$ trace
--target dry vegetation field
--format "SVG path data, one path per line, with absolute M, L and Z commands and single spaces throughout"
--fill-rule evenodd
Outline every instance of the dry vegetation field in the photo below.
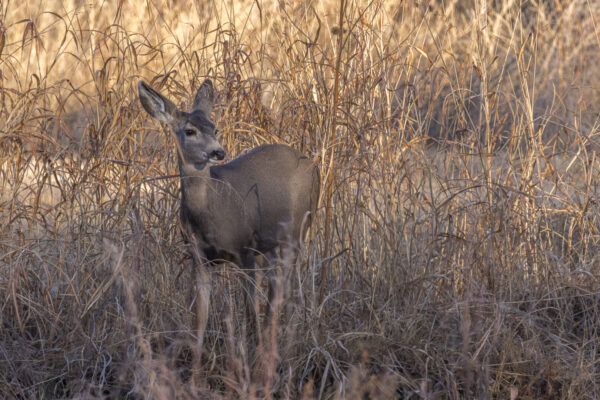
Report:
M 13 399 L 96 398 L 355 399 L 555 399 L 600 398 L 600 118 L 600 2 L 589 0 L 253 0 L 126 0 L 0 1 L 0 398 Z M 194 295 L 192 261 L 182 239 L 178 218 L 179 181 L 174 137 L 141 109 L 135 84 L 142 78 L 186 109 L 199 85 L 208 76 L 220 91 L 214 113 L 220 140 L 231 158 L 263 143 L 287 143 L 301 150 L 321 166 L 322 190 L 318 215 L 297 261 L 283 259 L 277 276 L 286 296 L 275 304 L 281 317 L 273 323 L 249 320 L 242 305 L 245 272 L 232 265 L 215 266 L 214 295 L 201 363 L 194 362 Z M 264 284 L 256 301 L 264 307 Z

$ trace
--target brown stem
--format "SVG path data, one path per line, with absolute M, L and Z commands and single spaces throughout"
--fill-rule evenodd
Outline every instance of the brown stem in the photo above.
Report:
M 320 283 L 319 304 L 323 301 L 325 285 L 328 263 L 327 259 L 329 254 L 330 240 L 331 203 L 333 191 L 333 179 L 335 156 L 335 149 L 337 121 L 337 112 L 339 97 L 339 74 L 341 63 L 343 47 L 343 28 L 345 4 L 345 0 L 340 0 L 339 26 L 338 41 L 338 52 L 336 58 L 334 81 L 333 119 L 332 121 L 329 163 L 329 172 L 327 180 L 327 193 L 325 213 L 325 243 L 323 256 L 324 260 L 321 270 L 320 279 Z

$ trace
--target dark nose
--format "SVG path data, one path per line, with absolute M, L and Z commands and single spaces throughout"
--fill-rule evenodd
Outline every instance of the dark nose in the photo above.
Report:
M 210 155 L 210 157 L 218 160 L 222 160 L 225 158 L 225 154 L 224 150 L 214 150 Z

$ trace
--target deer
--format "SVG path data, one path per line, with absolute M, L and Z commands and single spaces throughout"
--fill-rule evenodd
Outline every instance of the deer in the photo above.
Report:
M 216 126 L 210 119 L 215 100 L 215 90 L 210 79 L 206 79 L 198 89 L 191 112 L 182 111 L 171 101 L 153 89 L 143 81 L 138 82 L 139 99 L 146 112 L 155 119 L 169 126 L 176 137 L 180 178 L 180 219 L 185 240 L 190 248 L 195 265 L 197 290 L 196 307 L 197 345 L 201 350 L 209 313 L 211 290 L 211 264 L 228 260 L 247 271 L 251 281 L 254 280 L 255 256 L 266 255 L 266 260 L 274 260 L 277 251 L 290 250 L 296 253 L 316 212 L 320 186 L 320 176 L 316 164 L 297 150 L 287 145 L 279 144 L 264 144 L 224 164 L 217 164 L 227 156 L 216 136 Z M 273 297 L 274 287 L 269 281 L 269 302 Z M 253 297 L 253 290 L 246 290 L 246 297 Z

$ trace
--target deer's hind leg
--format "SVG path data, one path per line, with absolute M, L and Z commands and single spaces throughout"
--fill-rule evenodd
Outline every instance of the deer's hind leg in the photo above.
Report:
M 240 254 L 240 263 L 244 271 L 247 275 L 244 280 L 244 298 L 246 309 L 246 316 L 249 320 L 251 326 L 255 326 L 257 319 L 257 313 L 255 293 L 256 293 L 256 282 L 255 259 L 255 254 L 253 250 L 247 249 Z
M 279 252 L 276 247 L 265 254 L 264 270 L 268 279 L 268 301 L 266 313 L 266 320 L 270 323 L 274 323 L 278 317 L 278 313 L 281 308 L 286 293 L 289 293 L 289 276 L 292 264 L 294 264 L 297 256 L 297 245 L 287 242 L 282 242 L 279 247 Z

